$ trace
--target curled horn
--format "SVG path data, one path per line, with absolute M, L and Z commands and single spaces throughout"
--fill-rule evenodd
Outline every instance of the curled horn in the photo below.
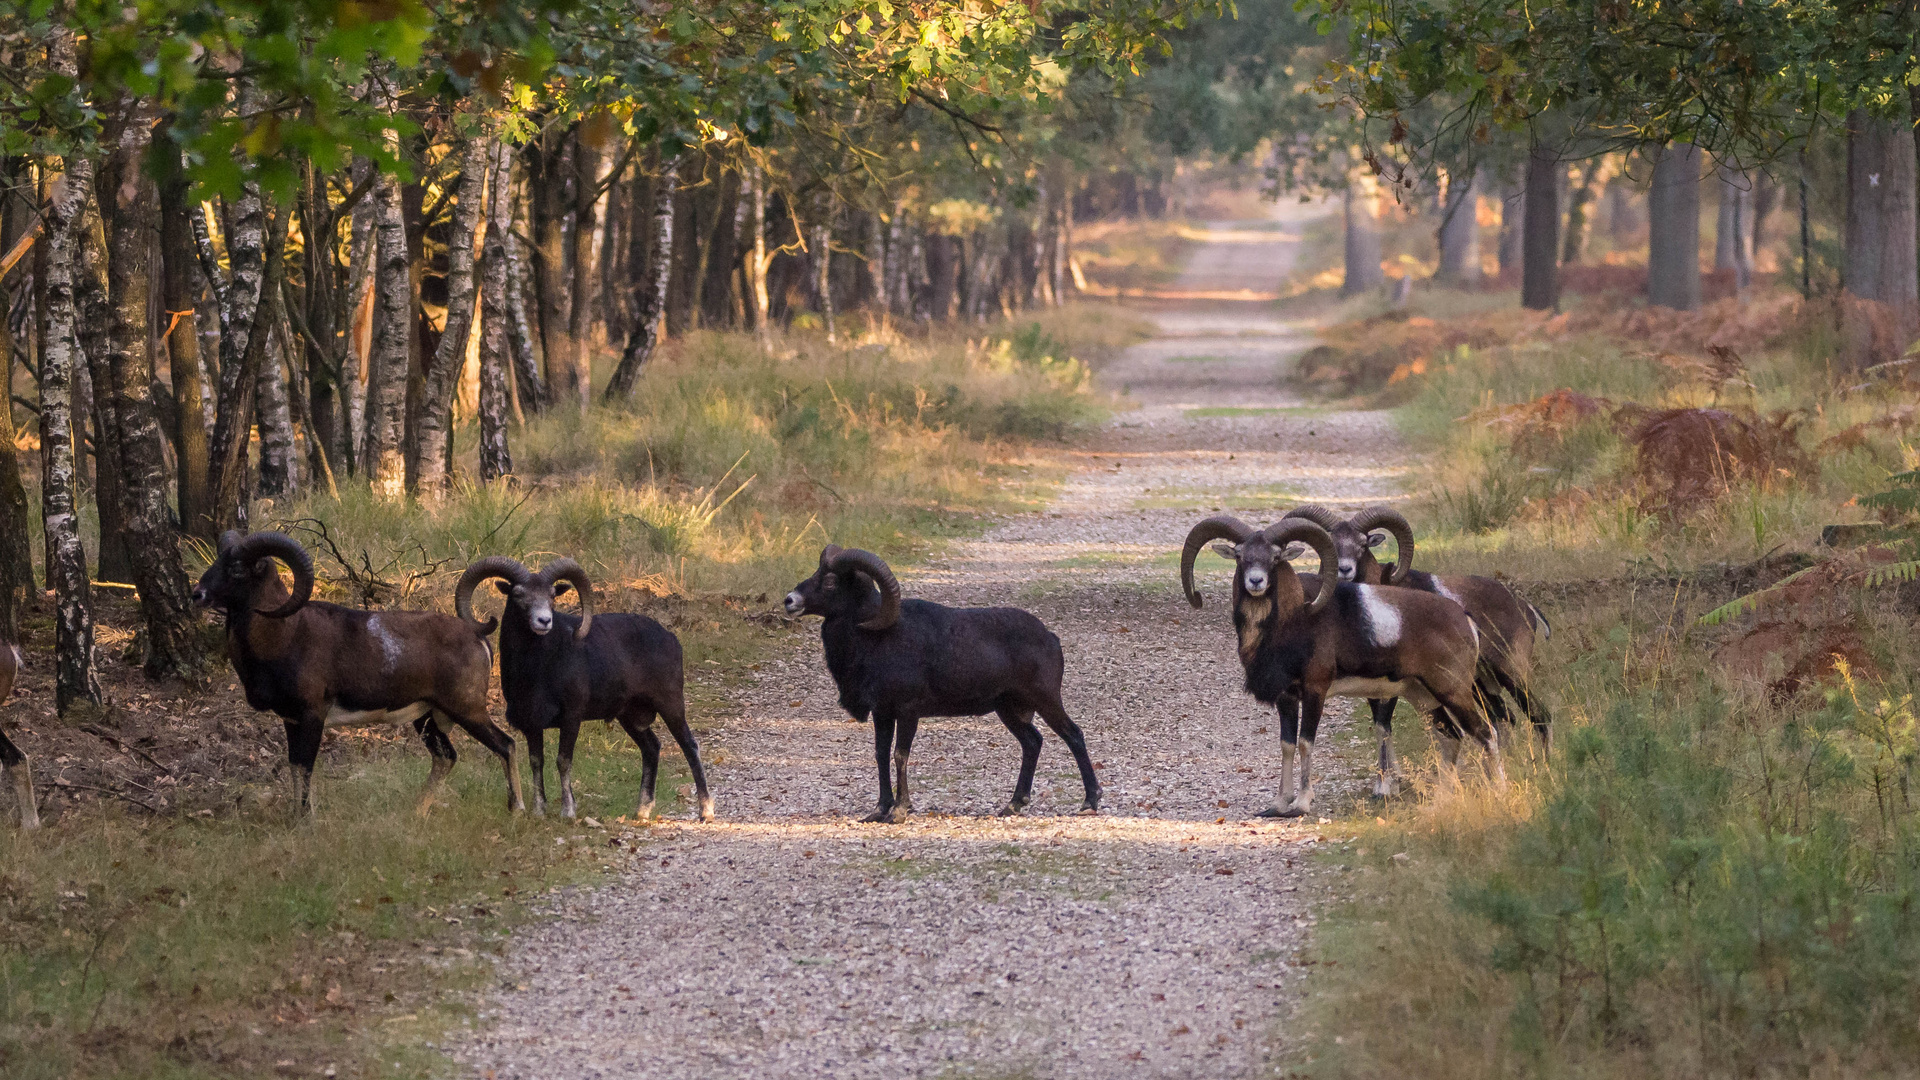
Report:
M 844 549 L 837 545 L 829 544 L 822 548 L 819 565 L 823 569 L 829 569 L 833 561 Z
M 826 564 L 830 572 L 839 573 L 851 569 L 868 575 L 881 590 L 881 608 L 874 616 L 858 624 L 862 629 L 879 630 L 893 626 L 899 620 L 901 599 L 899 584 L 889 566 L 875 554 L 861 549 L 840 549 L 829 547 L 833 554 Z
M 257 613 L 272 618 L 290 617 L 309 601 L 315 582 L 312 558 L 297 541 L 284 533 L 273 531 L 263 531 L 251 534 L 233 543 L 241 560 L 250 562 L 256 559 L 269 557 L 280 559 L 293 573 L 295 579 L 291 597 L 279 608 Z
M 1364 534 L 1380 528 L 1395 537 L 1397 547 L 1396 565 L 1389 584 L 1397 585 L 1402 583 L 1411 569 L 1415 545 L 1411 526 L 1400 513 L 1390 508 L 1377 506 L 1363 509 L 1349 519 L 1349 523 Z
M 1251 526 L 1230 515 L 1216 515 L 1202 520 L 1193 527 L 1184 544 L 1181 563 L 1181 581 L 1184 592 L 1191 606 L 1197 609 L 1203 606 L 1203 601 L 1194 584 L 1193 571 L 1194 562 L 1201 549 L 1212 540 L 1226 538 L 1238 545 L 1254 532 Z
M 218 537 L 217 549 L 218 553 L 223 554 L 237 545 L 243 540 L 243 534 L 236 530 L 226 530 Z
M 488 556 L 475 561 L 464 572 L 456 588 L 455 601 L 457 615 L 469 624 L 478 636 L 490 635 L 499 625 L 498 618 L 491 616 L 483 622 L 473 614 L 472 597 L 477 586 L 487 579 L 497 577 L 516 585 L 526 584 L 531 575 L 523 564 L 509 557 L 501 556 Z
M 1340 519 L 1332 512 L 1320 504 L 1305 504 L 1288 511 L 1281 520 L 1294 519 L 1303 519 L 1311 521 L 1330 533 Z
M 1308 615 L 1318 614 L 1331 600 L 1336 590 L 1330 586 L 1338 577 L 1332 573 L 1338 561 L 1331 536 L 1325 529 L 1305 518 L 1284 519 L 1262 531 L 1262 535 L 1279 550 L 1284 550 L 1287 545 L 1295 541 L 1305 542 L 1314 549 L 1320 560 L 1318 570 L 1322 584 L 1308 605 Z
M 588 634 L 594 614 L 594 596 L 592 583 L 584 569 L 571 558 L 560 558 L 544 566 L 539 575 L 549 585 L 560 580 L 566 580 L 574 586 L 579 595 L 581 621 L 574 635 L 576 641 L 583 640 Z

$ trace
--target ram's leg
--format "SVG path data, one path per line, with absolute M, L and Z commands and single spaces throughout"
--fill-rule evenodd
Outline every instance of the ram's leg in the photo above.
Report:
M 557 770 L 561 789 L 562 807 L 562 817 L 569 819 L 575 818 L 577 812 L 571 776 L 574 753 L 577 743 L 580 725 L 578 719 L 569 719 L 560 726 L 558 739 Z
M 999 813 L 999 817 L 1019 815 L 1030 801 L 1032 784 L 1044 738 L 1033 723 L 1033 711 L 1016 708 L 1000 708 L 998 714 L 1003 723 L 1019 743 L 1021 750 L 1021 766 L 1012 797 Z
M 871 823 L 887 821 L 894 801 L 891 777 L 891 754 L 896 725 L 893 717 L 876 713 L 873 718 L 875 745 L 875 755 L 878 767 L 879 797 L 876 811 L 861 820 Z
M 33 790 L 30 761 L 4 734 L 0 732 L 0 771 L 4 771 L 14 791 L 18 821 L 22 829 L 36 829 L 40 825 Z
M 892 823 L 903 823 L 913 811 L 908 776 L 908 762 L 919 721 L 918 717 L 904 717 L 897 720 L 896 743 L 893 756 L 893 765 L 896 776 L 894 800 L 886 819 Z
M 1385 799 L 1397 795 L 1399 779 L 1392 738 L 1392 721 L 1398 699 L 1369 700 L 1374 729 L 1378 738 L 1378 757 L 1376 778 L 1372 793 L 1375 798 Z
M 301 721 L 287 720 L 284 724 L 288 742 L 288 753 L 294 789 L 296 815 L 311 818 L 316 811 L 311 782 L 324 728 L 324 721 L 317 716 Z
M 1503 788 L 1506 781 L 1498 727 L 1477 709 L 1474 697 L 1468 694 L 1441 700 L 1448 710 L 1455 714 L 1462 729 L 1481 746 L 1485 754 L 1484 765 L 1488 779 Z
M 416 720 L 414 725 L 430 755 L 430 773 L 416 801 L 416 814 L 423 817 L 427 815 L 457 758 L 457 753 L 448 735 L 452 723 L 436 710 Z
M 1550 713 L 1544 702 L 1530 691 L 1527 680 L 1508 671 L 1500 670 L 1495 673 L 1500 683 L 1519 705 L 1531 721 L 1536 738 L 1544 754 L 1550 756 L 1552 747 L 1552 726 Z
M 545 728 L 530 725 L 522 732 L 527 748 L 527 760 L 533 781 L 533 813 L 542 817 L 548 811 L 545 784 Z
M 1316 792 L 1312 761 L 1314 744 L 1324 705 L 1324 697 L 1310 691 L 1303 694 L 1300 701 L 1301 715 L 1299 730 L 1300 776 L 1300 790 L 1286 816 L 1302 816 L 1312 810 Z
M 638 821 L 647 822 L 652 818 L 655 806 L 655 791 L 661 743 L 651 726 L 656 713 L 653 709 L 637 704 L 621 714 L 618 720 L 642 753 L 643 766 L 640 793 L 635 812 Z
M 1097 813 L 1103 793 L 1087 750 L 1083 732 L 1070 718 L 1059 701 L 1043 703 L 1039 712 L 1050 728 L 1066 744 L 1075 759 L 1083 784 L 1084 799 L 1078 813 L 1088 815 Z
M 1280 728 L 1282 759 L 1282 770 L 1280 787 L 1275 803 L 1257 816 L 1268 818 L 1295 816 L 1287 813 L 1295 798 L 1294 769 L 1299 729 L 1299 702 L 1291 698 L 1283 698 L 1276 705 Z
M 684 700 L 663 702 L 660 713 L 673 737 L 681 749 L 686 760 L 695 786 L 701 822 L 709 822 L 715 819 L 715 802 L 710 792 L 698 745 L 687 721 Z
M 457 725 L 478 743 L 496 756 L 502 767 L 508 790 L 508 808 L 510 812 L 524 812 L 526 808 L 518 760 L 518 748 L 511 734 L 497 726 L 482 708 L 477 715 L 463 715 L 457 712 L 442 712 L 436 709 L 434 715 L 442 732 L 450 733 L 452 725 Z M 446 769 L 451 770 L 454 758 L 448 741 L 449 756 Z

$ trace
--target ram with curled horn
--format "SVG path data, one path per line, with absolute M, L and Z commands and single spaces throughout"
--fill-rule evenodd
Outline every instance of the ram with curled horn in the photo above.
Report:
M 1454 749 L 1461 731 L 1475 738 L 1487 750 L 1489 773 L 1502 776 L 1496 731 L 1479 709 L 1473 691 L 1478 635 L 1460 605 L 1430 594 L 1387 586 L 1339 584 L 1309 593 L 1289 562 L 1297 544 L 1316 552 L 1323 574 L 1335 561 L 1335 548 L 1329 532 L 1308 518 L 1287 519 L 1259 530 L 1228 514 L 1197 522 L 1184 543 L 1180 570 L 1182 589 L 1193 608 L 1204 605 L 1194 579 L 1195 559 L 1210 542 L 1221 541 L 1214 550 L 1235 563 L 1231 609 L 1247 691 L 1259 702 L 1277 707 L 1281 728 L 1283 777 L 1278 798 L 1264 817 L 1295 817 L 1311 811 L 1315 796 L 1312 752 L 1326 698 L 1402 696 L 1431 716 Z M 1299 759 L 1299 784 L 1295 784 L 1295 758 Z
M 659 715 L 684 753 L 695 784 L 700 820 L 711 821 L 715 812 L 698 746 L 687 720 L 682 647 L 677 637 L 654 619 L 638 613 L 595 613 L 595 592 L 586 571 L 571 558 L 556 559 L 535 572 L 510 557 L 492 556 L 475 561 L 463 574 L 456 589 L 456 612 L 480 636 L 500 628 L 501 683 L 508 725 L 524 736 L 535 777 L 535 811 L 545 813 L 545 732 L 559 730 L 557 766 L 564 817 L 576 815 L 571 768 L 581 723 L 594 719 L 618 722 L 641 751 L 643 767 L 636 814 L 643 821 L 652 817 L 661 744 L 651 725 Z M 473 611 L 475 588 L 491 578 L 506 601 L 502 615 L 481 621 Z M 580 597 L 578 615 L 555 610 L 555 601 L 572 590 Z
M 1551 748 L 1551 715 L 1545 703 L 1532 689 L 1531 675 L 1535 642 L 1550 637 L 1551 627 L 1543 615 L 1502 581 L 1482 576 L 1438 575 L 1411 569 L 1415 547 L 1412 526 L 1396 509 L 1380 506 L 1365 507 L 1345 519 L 1316 504 L 1290 510 L 1284 519 L 1304 518 L 1324 527 L 1334 541 L 1339 581 L 1378 585 L 1384 583 L 1439 595 L 1460 604 L 1472 619 L 1481 637 L 1481 653 L 1475 688 L 1484 710 L 1493 721 L 1510 725 L 1515 720 L 1502 694 L 1510 695 L 1528 717 L 1542 748 Z M 1397 771 L 1393 765 L 1390 735 L 1394 699 L 1370 701 L 1375 727 L 1381 739 L 1382 762 L 1373 793 L 1388 797 L 1397 790 Z M 1374 552 L 1391 535 L 1398 548 L 1394 562 L 1382 564 Z M 1301 575 L 1310 596 L 1317 587 L 1317 575 Z
M 311 600 L 315 582 L 312 559 L 297 541 L 280 532 L 227 533 L 220 538 L 216 555 L 192 592 L 197 606 L 224 614 L 228 656 L 251 707 L 283 717 L 299 809 L 313 813 L 312 774 L 324 731 L 332 727 L 412 723 L 432 755 L 432 769 L 417 806 L 425 814 L 457 759 L 449 733 L 457 725 L 500 759 L 506 776 L 510 809 L 524 809 L 512 739 L 491 721 L 486 704 L 492 657 L 485 641 L 454 616 L 424 611 L 367 611 Z M 277 560 L 291 570 L 295 582 L 290 590 L 274 564 Z
M 1032 721 L 1036 712 L 1073 753 L 1084 786 L 1080 813 L 1096 813 L 1102 796 L 1082 733 L 1062 704 L 1064 658 L 1059 639 L 1032 613 L 1012 608 L 956 608 L 916 599 L 902 599 L 899 583 L 886 563 L 871 552 L 829 545 L 822 551 L 816 572 L 795 586 L 784 601 L 790 616 L 821 615 L 825 659 L 839 690 L 840 705 L 858 721 L 873 720 L 879 780 L 877 809 L 865 821 L 903 822 L 913 809 L 906 765 L 922 718 L 996 714 L 1021 745 L 1022 762 L 1015 788 L 1001 814 L 1019 814 L 1028 804 L 1043 737 Z

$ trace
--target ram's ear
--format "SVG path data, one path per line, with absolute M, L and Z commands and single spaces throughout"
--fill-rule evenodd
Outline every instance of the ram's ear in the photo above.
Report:
M 565 595 L 570 591 L 571 587 L 569 583 L 563 580 L 555 583 L 553 587 L 553 594 L 556 599 Z
M 1373 533 L 1368 535 L 1367 540 L 1367 545 L 1369 548 L 1380 547 L 1389 539 L 1388 535 L 1384 533 Z
M 1237 560 L 1238 555 L 1236 547 L 1224 541 L 1217 541 L 1211 545 L 1211 549 L 1216 555 L 1229 560 Z
M 1282 559 L 1290 562 L 1300 558 L 1308 551 L 1308 545 L 1297 541 L 1288 544 L 1279 554 Z

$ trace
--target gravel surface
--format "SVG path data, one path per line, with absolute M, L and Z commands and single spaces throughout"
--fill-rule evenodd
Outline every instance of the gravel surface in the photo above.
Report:
M 1383 415 L 1312 410 L 1280 386 L 1279 371 L 1306 346 L 1305 332 L 1254 305 L 1183 304 L 1152 311 L 1163 332 L 1099 374 L 1140 405 L 1068 456 L 1076 466 L 1051 511 L 1009 519 L 932 566 L 901 575 L 907 593 L 951 603 L 1015 603 L 1035 611 L 1064 639 L 1068 709 L 1084 729 L 1106 791 L 1100 817 L 1071 817 L 1081 795 L 1070 757 L 1049 732 L 1027 818 L 994 819 L 1017 774 L 1018 748 L 993 717 L 924 722 L 913 755 L 917 816 L 900 826 L 854 824 L 876 799 L 871 730 L 841 712 L 814 639 L 791 656 L 769 658 L 731 716 L 708 730 L 722 822 L 658 825 L 609 887 L 558 896 L 551 918 L 520 933 L 502 965 L 503 986 L 453 1053 L 477 1075 L 493 1077 L 1171 1077 L 1213 1080 L 1274 1075 L 1287 1041 L 1284 1019 L 1308 977 L 1297 957 L 1336 876 L 1309 863 L 1326 821 L 1248 821 L 1274 798 L 1280 756 L 1268 719 L 1243 692 L 1226 608 L 1226 563 L 1207 557 L 1207 610 L 1192 612 L 1177 592 L 1177 549 L 1194 519 L 1218 507 L 1264 521 L 1302 496 L 1344 505 L 1394 496 L 1408 462 Z M 1180 285 L 1198 291 L 1278 281 L 1294 254 L 1285 237 L 1252 243 L 1241 232 L 1199 248 Z M 1365 754 L 1324 754 L 1324 805 L 1340 805 L 1365 788 Z M 1331 736 L 1352 720 L 1339 709 L 1327 716 Z

